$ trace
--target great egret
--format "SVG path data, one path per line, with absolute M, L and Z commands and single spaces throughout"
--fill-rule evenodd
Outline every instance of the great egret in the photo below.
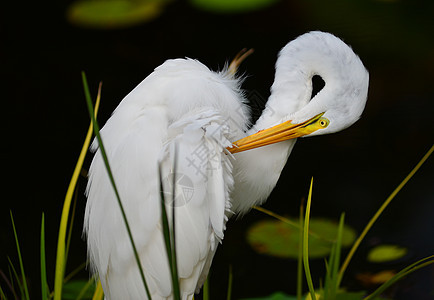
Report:
M 360 117 L 366 102 L 368 86 L 368 73 L 360 60 L 346 44 L 330 33 L 312 32 L 302 35 L 281 49 L 276 65 L 276 75 L 266 107 L 255 125 L 248 132 L 248 110 L 240 85 L 240 80 L 233 76 L 234 66 L 219 73 L 213 72 L 196 60 L 186 59 L 167 60 L 123 99 L 103 128 L 101 134 L 145 273 L 153 299 L 172 299 L 172 291 L 168 262 L 161 231 L 158 165 L 160 162 L 165 190 L 170 190 L 170 179 L 175 172 L 177 180 L 175 202 L 166 206 L 175 205 L 176 221 L 176 246 L 182 299 L 191 299 L 195 291 L 200 289 L 206 277 L 218 244 L 223 238 L 226 220 L 233 214 L 246 212 L 254 205 L 261 204 L 274 188 L 297 137 L 336 132 L 350 126 Z M 91 147 L 96 152 L 90 168 L 84 228 L 86 234 L 91 265 L 100 278 L 107 299 L 147 299 L 123 221 L 96 142 Z M 312 85 L 311 80 L 317 73 L 325 82 L 324 88 L 311 100 Z M 175 143 L 177 155 L 177 169 L 173 169 Z

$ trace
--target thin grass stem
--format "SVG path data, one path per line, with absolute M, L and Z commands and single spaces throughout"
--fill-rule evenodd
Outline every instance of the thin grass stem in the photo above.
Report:
M 399 192 L 414 175 L 420 168 L 430 156 L 434 150 L 434 144 L 413 169 L 390 195 L 381 206 L 368 223 L 362 232 L 353 245 L 351 249 L 345 259 L 343 263 L 339 272 L 338 281 L 338 285 L 340 285 L 341 281 L 346 270 L 354 254 L 358 248 L 364 238 L 369 231 L 385 209 L 395 197 Z
M 344 226 L 345 218 L 345 213 L 342 213 L 340 218 L 338 231 L 338 235 L 336 245 L 336 257 L 334 263 L 332 267 L 333 272 L 332 281 L 334 285 L 334 289 L 335 293 L 336 294 L 339 288 L 339 275 L 338 277 L 339 271 L 340 261 L 342 245 L 342 239 Z
M 396 274 L 382 285 L 376 290 L 371 294 L 364 298 L 363 300 L 369 300 L 374 299 L 377 297 L 393 284 L 415 271 L 432 264 L 434 263 L 434 255 L 430 256 L 422 259 L 408 266 Z
M 342 212 L 339 222 L 337 235 L 336 242 L 333 246 L 330 255 L 329 262 L 326 261 L 326 279 L 324 287 L 324 299 L 335 299 L 338 291 L 338 273 L 340 261 L 340 257 L 342 244 L 342 237 L 344 225 L 345 214 Z
M 13 278 L 13 273 L 12 271 L 13 265 L 12 265 L 9 257 L 7 257 L 10 265 L 8 265 L 9 279 L 10 277 L 11 290 L 15 292 L 14 279 L 13 281 L 14 276 Z M 18 296 L 15 298 L 18 299 Z
M 25 274 L 23 262 L 19 244 L 18 238 L 14 222 L 12 211 L 10 211 L 10 215 L 13 229 L 15 240 L 19 262 L 22 279 L 22 283 L 24 291 L 24 295 L 25 299 L 29 300 L 30 299 L 28 289 L 27 282 Z
M 159 170 L 158 168 L 159 174 L 160 184 L 161 206 L 161 214 L 163 233 L 163 237 L 165 242 L 165 246 L 167 254 L 169 265 L 172 282 L 173 294 L 175 300 L 180 300 L 180 296 L 179 283 L 178 278 L 174 276 L 175 272 L 174 271 L 174 264 L 172 252 L 172 236 L 170 230 L 168 218 L 165 204 L 166 202 L 164 191 L 162 176 L 161 164 L 159 164 Z M 174 203 L 171 204 L 174 205 Z
M 44 213 L 42 213 L 41 229 L 40 238 L 40 257 L 41 279 L 41 299 L 43 300 L 47 300 L 48 298 L 47 279 L 46 270 L 46 263 L 45 242 L 45 228 Z
M 77 190 L 79 185 L 78 181 L 74 192 L 74 200 L 73 200 L 71 213 L 70 222 L 68 227 L 68 231 L 66 240 L 65 257 L 65 263 L 64 261 L 65 267 L 67 264 L 68 256 L 69 254 L 70 244 L 72 236 L 72 231 L 74 223 L 76 209 L 76 205 L 78 196 Z
M 55 273 L 54 294 L 54 300 L 61 300 L 65 267 L 65 263 L 66 233 L 71 203 L 73 195 L 84 161 L 84 159 L 87 153 L 92 136 L 93 126 L 92 121 L 88 129 L 87 134 L 71 179 L 66 194 L 63 206 L 59 229 L 57 249 Z M 96 115 L 99 107 L 101 86 L 100 86 L 94 110 L 92 106 L 92 116 Z
M 176 245 L 176 188 L 176 184 L 177 180 L 176 176 L 177 164 L 177 147 L 175 142 L 174 147 L 174 158 L 173 167 L 172 190 L 172 226 L 170 235 L 172 243 L 171 246 L 172 266 L 172 279 L 175 299 L 181 298 L 180 293 L 179 280 L 177 264 Z
M 233 278 L 232 265 L 229 265 L 228 283 L 227 295 L 226 299 L 229 300 L 231 300 L 232 290 Z
M 299 229 L 303 227 L 300 227 L 299 223 L 298 223 L 280 215 L 273 212 L 262 207 L 257 206 L 253 206 L 253 209 L 257 210 L 261 212 L 277 219 L 293 227 Z
M 298 223 L 280 215 L 264 208 L 262 207 L 257 206 L 253 206 L 252 208 L 270 216 L 289 225 L 299 230 L 302 230 L 303 226 L 300 227 L 299 223 Z M 323 237 L 317 234 L 313 231 L 309 230 L 308 234 L 311 236 L 327 242 L 330 243 L 334 243 L 335 241 L 336 240 L 331 240 Z
M 309 225 L 310 213 L 312 193 L 313 179 L 312 177 L 311 181 L 308 198 L 306 208 L 305 216 L 304 220 L 303 237 L 303 263 L 307 282 L 310 294 L 311 294 L 311 298 L 312 300 L 316 300 L 316 297 L 312 279 L 309 266 L 308 245 L 308 235 Z
M 9 276 L 11 276 L 11 284 L 12 290 L 15 290 L 15 288 L 13 284 L 13 280 L 12 275 L 13 274 L 17 283 L 19 290 L 20 290 L 21 298 L 22 299 L 25 297 L 24 290 L 22 285 L 20 281 L 20 277 L 19 277 L 13 264 L 10 258 L 11 257 L 7 257 L 10 267 L 10 271 L 13 273 Z
M 302 298 L 302 291 L 303 263 L 303 242 L 302 244 L 303 238 L 303 230 L 299 230 L 299 245 L 298 249 L 297 268 L 297 281 L 296 292 L 297 300 L 301 300 Z M 303 216 L 304 208 L 304 206 L 302 202 L 300 206 L 299 219 L 299 228 L 303 228 L 304 220 Z
M 3 290 L 0 285 L 0 299 L 4 300 L 2 299 L 7 300 L 8 299 L 3 291 Z

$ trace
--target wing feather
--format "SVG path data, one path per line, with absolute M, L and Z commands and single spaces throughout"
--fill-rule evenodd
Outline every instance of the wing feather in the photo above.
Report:
M 227 213 L 230 208 L 229 193 L 233 185 L 231 156 L 225 155 L 225 147 L 230 145 L 230 141 L 240 136 L 247 122 L 247 115 L 236 88 L 236 81 L 231 81 L 216 73 L 211 72 L 199 62 L 190 60 L 175 60 L 166 62 L 140 84 L 122 101 L 101 131 L 102 138 L 133 236 L 153 299 L 171 299 L 172 289 L 166 251 L 162 235 L 158 164 L 161 164 L 164 190 L 166 196 L 168 212 L 175 204 L 176 222 L 176 240 L 182 299 L 191 299 L 196 288 L 201 286 L 209 268 L 218 243 L 223 239 Z M 85 214 L 85 231 L 88 241 L 89 257 L 93 270 L 99 274 L 107 299 L 146 299 L 145 293 L 122 217 L 102 160 L 98 145 L 95 141 L 91 147 L 96 152 L 89 171 L 89 181 L 87 189 L 88 201 Z M 171 183 L 174 172 L 176 176 L 175 202 L 171 201 Z M 174 167 L 175 152 L 176 156 L 176 171 Z M 180 87 L 176 91 L 171 86 Z
M 229 145 L 228 132 L 224 120 L 214 110 L 200 112 L 201 119 L 190 117 L 172 125 L 166 134 L 167 139 L 163 145 L 160 134 L 152 140 L 152 133 L 142 129 L 152 121 L 154 131 L 157 124 L 161 127 L 166 126 L 163 114 L 156 118 L 157 111 L 152 111 L 152 116 L 144 114 L 129 131 L 128 135 L 121 137 L 121 145 L 109 154 L 121 198 L 126 200 L 124 204 L 135 242 L 138 249 L 151 291 L 162 297 L 168 297 L 171 293 L 171 285 L 166 255 L 161 230 L 157 168 L 156 162 L 160 159 L 163 173 L 163 185 L 169 202 L 166 205 L 168 212 L 173 204 L 170 194 L 172 190 L 170 184 L 175 172 L 177 180 L 175 202 L 177 251 L 179 272 L 183 289 L 188 297 L 192 296 L 209 255 L 214 253 L 217 241 L 222 240 L 226 220 L 225 213 L 229 206 L 229 191 L 233 183 L 230 158 L 224 153 L 225 145 Z M 129 295 L 134 299 L 133 290 L 143 296 L 144 292 L 140 285 L 140 280 L 126 231 L 106 175 L 102 176 L 101 159 L 98 151 L 90 170 L 90 186 L 99 188 L 89 188 L 89 202 L 86 212 L 90 253 L 104 286 L 111 298 L 115 299 Z M 116 274 L 125 274 L 132 287 L 116 287 L 121 278 Z M 150 142 L 161 145 L 159 152 L 147 150 Z M 177 155 L 177 169 L 173 170 L 175 147 Z M 117 272 L 109 272 L 115 267 Z M 135 131 L 141 127 L 140 133 Z M 93 213 L 98 211 L 104 214 Z M 104 140 L 104 130 L 102 134 Z

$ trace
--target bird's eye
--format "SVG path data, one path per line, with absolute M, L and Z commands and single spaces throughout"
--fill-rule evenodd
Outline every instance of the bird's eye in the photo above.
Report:
M 320 118 L 319 120 L 319 124 L 322 128 L 326 128 L 328 126 L 329 122 L 330 121 L 326 118 Z

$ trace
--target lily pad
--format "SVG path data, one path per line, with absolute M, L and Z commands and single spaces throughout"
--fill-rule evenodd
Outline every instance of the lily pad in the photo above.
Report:
M 277 220 L 264 220 L 256 223 L 250 227 L 247 233 L 247 240 L 254 250 L 259 253 L 284 258 L 298 258 L 298 248 L 300 243 L 299 238 L 299 229 Z M 319 258 L 329 255 L 333 242 L 336 237 L 338 229 L 338 223 L 334 221 L 325 219 L 318 219 L 312 218 L 310 221 L 310 232 L 313 233 L 309 235 L 309 258 Z M 345 225 L 343 230 L 342 243 L 342 247 L 347 247 L 352 244 L 356 237 L 355 231 L 350 227 Z
M 360 281 L 364 286 L 377 286 L 386 282 L 392 278 L 396 275 L 396 271 L 392 270 L 384 270 L 377 273 L 365 272 L 356 274 L 356 279 Z
M 370 250 L 368 254 L 367 259 L 368 261 L 377 263 L 382 262 L 387 262 L 399 259 L 403 257 L 407 254 L 407 249 L 403 247 L 395 245 L 391 245 L 383 244 L 385 245 L 380 245 Z
M 219 13 L 240 13 L 245 12 L 262 9 L 273 4 L 279 0 L 190 0 L 190 3 L 194 6 L 200 9 L 214 12 Z
M 82 0 L 78 0 L 71 4 L 67 11 L 67 18 L 72 24 L 84 27 L 99 28 L 99 29 L 120 28 L 128 27 L 153 20 L 160 15 L 163 10 L 164 6 L 168 1 L 160 0 Z

